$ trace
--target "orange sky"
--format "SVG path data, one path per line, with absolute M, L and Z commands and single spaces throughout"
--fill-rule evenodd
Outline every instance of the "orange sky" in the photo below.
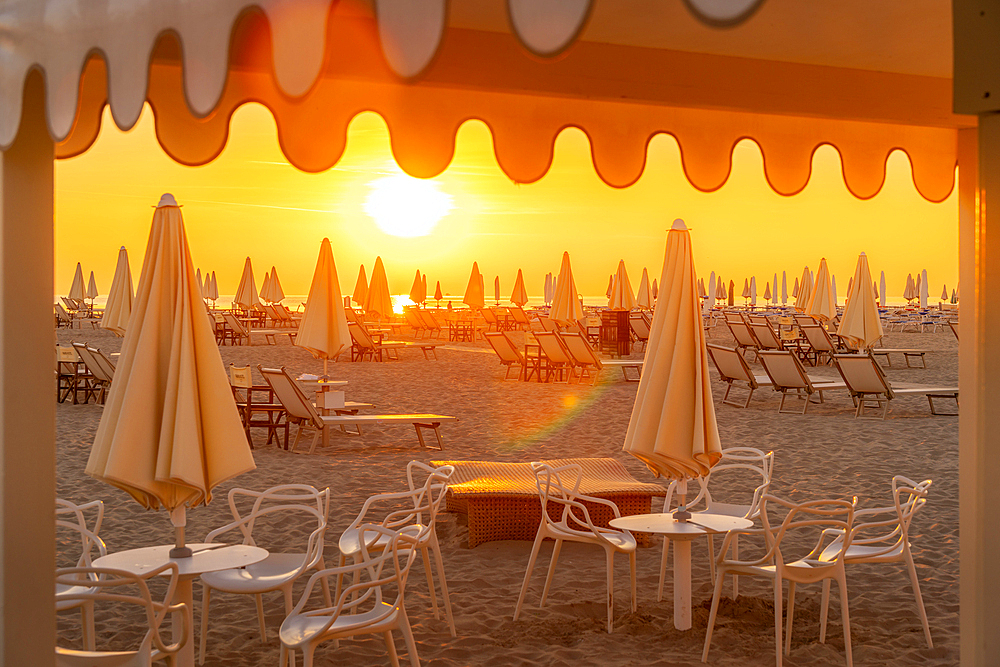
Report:
M 451 208 L 426 236 L 403 238 L 383 232 L 365 209 L 374 181 L 402 173 L 392 160 L 385 122 L 373 113 L 359 115 L 351 125 L 346 153 L 337 167 L 320 174 L 302 174 L 282 160 L 271 115 L 262 106 L 247 105 L 234 114 L 230 142 L 223 154 L 208 166 L 193 168 L 174 164 L 156 144 L 149 107 L 133 131 L 119 132 L 106 111 L 102 135 L 85 155 L 56 163 L 56 291 L 67 293 L 78 260 L 87 275 L 93 269 L 102 295 L 110 287 L 119 245 L 128 247 L 134 280 L 138 279 L 153 208 L 162 192 L 172 192 L 182 205 L 195 265 L 217 273 L 220 294 L 234 293 L 246 255 L 252 258 L 258 286 L 269 267 L 276 265 L 286 295 L 307 292 L 322 237 L 331 238 L 343 291 L 351 292 L 361 262 L 370 274 L 376 255 L 382 256 L 393 293 L 408 293 L 416 268 L 428 274 L 430 290 L 439 279 L 445 292 L 462 294 L 474 260 L 478 262 L 491 296 L 493 277 L 499 274 L 503 293 L 508 297 L 518 268 L 523 269 L 529 293 L 540 296 L 545 272 L 558 272 L 562 251 L 569 250 L 579 293 L 602 295 L 619 259 L 624 259 L 634 288 L 645 266 L 657 278 L 662 263 L 666 231 L 674 217 L 683 217 L 691 229 L 698 274 L 718 273 L 737 282 L 756 274 L 760 293 L 775 272 L 787 271 L 789 286 L 807 264 L 815 271 L 824 255 L 836 277 L 842 301 L 859 252 L 866 251 L 875 281 L 884 269 L 890 298 L 901 294 L 907 273 L 927 268 L 932 303 L 945 283 L 951 291 L 958 274 L 957 193 L 941 204 L 926 203 L 913 188 L 907 156 L 898 151 L 889 158 L 887 181 L 880 195 L 869 201 L 856 200 L 843 185 L 839 156 L 831 146 L 817 151 L 809 186 L 794 198 L 776 195 L 764 181 L 760 151 L 751 140 L 737 146 L 731 179 L 716 193 L 697 192 L 684 177 L 675 140 L 663 134 L 650 143 L 646 169 L 638 184 L 620 191 L 601 183 L 592 168 L 588 140 L 582 132 L 568 128 L 558 137 L 552 170 L 536 184 L 515 185 L 496 167 L 489 130 L 474 120 L 462 125 L 452 166 L 432 182 L 451 199 Z M 375 203 L 399 215 L 398 224 L 411 225 L 412 200 L 390 187 Z

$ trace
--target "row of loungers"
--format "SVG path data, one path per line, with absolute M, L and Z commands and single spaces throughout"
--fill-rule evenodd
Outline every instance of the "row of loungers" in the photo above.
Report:
M 504 379 L 510 379 L 512 370 L 518 367 L 516 379 L 530 381 L 533 377 L 539 382 L 548 382 L 554 378 L 569 382 L 580 381 L 585 377 L 591 379 L 591 384 L 595 384 L 600 371 L 606 368 L 620 368 L 626 381 L 638 382 L 641 376 L 643 360 L 601 360 L 582 332 L 534 332 L 537 349 L 537 355 L 523 355 L 505 331 L 485 333 L 487 340 L 500 359 L 500 364 L 506 368 Z M 636 372 L 634 377 L 629 375 L 630 370 Z
M 855 417 L 871 416 L 883 420 L 887 414 L 890 401 L 899 396 L 910 395 L 922 395 L 927 397 L 932 415 L 957 415 L 957 412 L 938 412 L 932 399 L 953 399 L 958 403 L 959 387 L 938 386 L 909 383 L 890 383 L 873 356 L 865 354 L 832 354 L 832 360 L 840 375 L 840 380 L 809 375 L 796 355 L 789 351 L 775 350 L 763 350 L 758 353 L 766 375 L 755 375 L 738 349 L 709 344 L 708 351 L 722 379 L 728 385 L 722 403 L 744 408 L 748 406 L 755 390 L 766 385 L 782 394 L 779 411 L 805 414 L 814 398 L 823 403 L 823 391 L 847 389 L 855 405 Z M 749 393 L 742 403 L 729 397 L 734 388 L 745 388 Z M 803 401 L 801 409 L 786 409 L 786 401 L 790 396 Z M 875 414 L 865 414 L 874 408 Z

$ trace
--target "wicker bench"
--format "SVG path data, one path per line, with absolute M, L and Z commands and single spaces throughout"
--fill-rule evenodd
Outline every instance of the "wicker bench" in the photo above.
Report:
M 446 496 L 447 511 L 468 514 L 469 547 L 473 548 L 485 542 L 501 540 L 534 540 L 541 518 L 541 508 L 534 476 L 529 463 L 508 463 L 477 461 L 431 461 L 434 466 L 450 465 L 455 467 Z M 622 516 L 650 513 L 653 496 L 665 496 L 666 489 L 658 484 L 643 483 L 633 478 L 619 461 L 610 458 L 551 459 L 544 462 L 556 466 L 575 463 L 584 468 L 579 493 L 612 501 L 617 505 Z M 614 515 L 608 507 L 599 504 L 585 503 L 595 525 L 606 527 Z M 635 534 L 641 546 L 649 546 L 649 534 Z M 553 506 L 548 511 L 558 513 L 558 508 Z

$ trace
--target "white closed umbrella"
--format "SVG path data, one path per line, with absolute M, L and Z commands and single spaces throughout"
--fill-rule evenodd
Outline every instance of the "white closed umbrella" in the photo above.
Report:
M 210 503 L 214 487 L 255 467 L 209 318 L 205 317 L 180 210 L 173 197 L 165 193 L 155 211 L 130 322 L 85 472 L 126 492 L 145 508 L 169 510 L 177 538 L 172 557 L 191 556 L 184 544 L 185 508 Z
M 522 307 L 528 302 L 528 297 L 523 277 L 522 270 L 519 268 L 510 300 L 510 302 Z
M 215 272 L 213 271 L 211 275 L 211 285 L 210 292 L 208 296 L 209 299 L 213 300 L 213 304 L 219 297 L 218 287 Z
M 716 276 L 714 271 L 711 271 L 707 291 L 707 298 L 706 307 L 709 311 L 714 307 L 716 296 Z
M 755 277 L 751 277 L 750 281 L 749 292 L 749 296 L 751 305 L 756 305 L 757 301 L 757 289 L 756 284 Z
M 98 295 L 99 297 L 99 292 L 96 283 L 95 276 L 93 270 L 90 273 L 87 290 L 86 291 L 86 297 L 93 301 Z
M 803 272 L 802 277 L 798 284 L 798 290 L 794 307 L 797 311 L 806 312 L 810 301 L 813 284 L 812 275 L 807 266 Z
M 474 310 L 482 310 L 485 305 L 484 282 L 478 267 L 478 263 L 474 262 L 465 293 L 462 302 Z
M 86 297 L 86 288 L 82 268 L 79 262 L 76 267 L 72 284 L 68 294 L 68 298 L 79 301 L 84 301 Z
M 879 285 L 879 302 L 881 307 L 885 308 L 887 303 L 885 274 L 884 271 L 881 271 Z
M 265 272 L 265 276 L 263 280 L 258 294 L 261 301 L 266 301 L 270 300 L 267 297 L 270 281 L 270 276 L 269 272 Z
M 772 306 L 778 299 L 778 287 L 777 276 L 776 272 L 773 276 L 772 282 L 770 283 L 771 287 L 771 294 Z
M 499 276 L 496 276 L 494 283 L 495 303 L 498 307 L 501 299 L 500 292 L 501 288 L 500 287 L 500 283 Z
M 719 277 L 717 279 L 716 298 L 721 301 L 725 302 L 728 296 L 728 292 L 727 290 L 725 281 Z
M 799 289 L 799 280 L 797 276 L 794 281 L 794 283 L 791 294 L 793 298 L 797 298 Z
M 244 268 L 238 288 L 234 298 L 233 302 L 246 310 L 249 310 L 256 306 L 260 306 L 260 302 L 255 283 L 250 257 L 246 257 Z
M 620 260 L 616 273 L 614 275 L 612 294 L 609 303 L 609 307 L 613 310 L 632 310 L 635 306 L 635 298 L 623 260 Z M 562 278 L 562 270 L 560 273 L 560 281 Z
M 940 301 L 945 302 L 949 300 L 948 291 L 946 285 L 944 285 L 943 288 L 942 296 L 940 297 Z
M 741 293 L 742 298 L 748 299 L 750 295 L 750 283 L 748 279 L 745 279 L 744 287 Z
M 272 266 L 267 292 L 266 291 L 267 300 L 273 304 L 282 301 L 285 297 L 275 266 Z
M 373 317 L 379 320 L 392 318 L 393 312 L 393 307 L 391 295 L 384 266 L 380 256 L 378 256 L 374 266 L 364 306 L 365 313 L 369 317 Z
M 321 245 L 303 316 L 299 324 L 295 344 L 309 351 L 314 357 L 324 361 L 324 377 L 327 377 L 327 367 L 329 359 L 335 359 L 352 345 L 352 341 L 345 312 L 345 307 L 341 292 L 331 244 L 328 238 L 324 238 Z
M 544 292 L 544 301 L 546 305 L 551 304 L 553 294 L 552 283 L 552 273 L 547 273 L 545 277 Z
M 122 246 L 119 251 L 115 273 L 109 291 L 107 301 L 101 322 L 101 327 L 119 336 L 124 336 L 131 313 L 133 298 L 133 287 L 131 274 L 126 247 Z
M 836 313 L 836 308 L 838 303 L 838 299 L 836 281 L 835 276 L 831 275 L 831 288 L 832 296 L 834 307 Z
M 652 310 L 653 302 L 652 290 L 648 275 L 647 269 L 644 267 L 642 275 L 636 296 L 636 307 L 640 309 Z
M 204 298 L 205 292 L 204 283 L 203 285 L 202 278 L 200 267 L 196 271 L 196 282 L 198 285 L 202 298 Z
M 607 297 L 610 303 L 610 301 L 614 292 L 614 278 L 615 278 L 614 274 L 609 274 L 609 281 L 606 293 Z
M 556 280 L 555 291 L 549 317 L 552 319 L 567 324 L 574 324 L 580 319 L 584 317 L 583 307 L 579 300 L 568 252 L 564 252 L 559 274 Z
M 784 271 L 782 272 L 781 291 L 781 301 L 782 305 L 787 305 L 788 298 L 787 281 L 786 272 Z
M 652 282 L 652 294 L 654 301 L 657 299 L 658 295 L 658 285 L 657 280 L 655 277 Z
M 423 283 L 421 279 L 421 275 L 419 270 L 416 270 L 414 281 L 412 284 L 408 297 L 413 303 L 419 305 L 423 300 L 421 294 L 423 287 Z
M 847 343 L 854 350 L 867 350 L 883 336 L 883 332 L 866 255 L 862 252 L 859 257 L 854 276 L 848 289 L 847 299 L 839 327 L 837 332 Z
M 676 220 L 668 233 L 664 263 L 659 283 L 661 290 L 655 309 L 645 355 L 644 369 L 633 407 L 623 449 L 643 462 L 655 475 L 677 480 L 688 480 L 706 475 L 721 458 L 722 452 L 714 406 L 707 351 L 698 295 L 690 235 L 682 220 Z
M 367 297 L 368 291 L 368 283 L 364 266 L 361 265 L 352 296 L 352 300 L 358 305 L 363 307 Z
M 928 305 L 929 293 L 929 286 L 926 269 L 921 272 L 919 279 L 919 292 L 920 306 L 922 309 L 926 309 Z
M 764 292 L 763 297 L 766 301 L 770 301 L 772 296 L 771 294 L 770 283 L 766 283 Z
M 815 283 L 812 287 L 808 305 L 804 312 L 823 322 L 833 319 L 836 313 L 833 288 L 826 260 L 823 257 L 816 275 Z

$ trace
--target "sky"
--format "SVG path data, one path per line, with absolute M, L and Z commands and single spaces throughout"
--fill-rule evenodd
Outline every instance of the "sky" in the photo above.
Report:
M 908 157 L 898 150 L 888 158 L 886 183 L 878 196 L 863 202 L 847 192 L 837 151 L 826 145 L 815 153 L 811 180 L 803 192 L 789 198 L 777 194 L 765 183 L 761 153 L 755 143 L 746 139 L 735 148 L 731 178 L 713 194 L 696 191 L 684 177 L 676 141 L 660 134 L 649 143 L 646 169 L 637 183 L 623 190 L 606 186 L 594 172 L 587 135 L 570 127 L 557 138 L 552 169 L 535 184 L 515 184 L 496 166 L 490 132 L 482 122 L 468 121 L 458 131 L 455 157 L 446 172 L 426 181 L 407 177 L 393 161 L 385 122 L 375 113 L 360 114 L 351 123 L 345 155 L 335 167 L 319 174 L 301 173 L 282 158 L 272 117 L 264 107 L 249 103 L 233 114 L 229 144 L 215 161 L 199 168 L 174 164 L 156 143 L 150 107 L 130 132 L 117 130 L 106 109 L 101 136 L 85 154 L 55 163 L 56 292 L 67 294 L 78 261 L 87 277 L 92 270 L 102 295 L 110 286 L 120 245 L 128 249 L 134 281 L 138 281 L 153 210 L 162 192 L 172 192 L 181 204 L 195 266 L 216 273 L 220 294 L 234 294 L 247 256 L 252 260 L 257 286 L 274 265 L 286 295 L 307 294 L 322 238 L 331 239 L 343 293 L 352 292 L 361 263 L 370 277 L 376 256 L 382 256 L 392 293 L 408 293 L 416 270 L 427 274 L 430 293 L 438 280 L 446 294 L 463 294 L 475 260 L 490 287 L 498 275 L 505 300 L 509 297 L 518 268 L 522 269 L 529 294 L 541 295 L 546 272 L 558 273 L 563 250 L 570 253 L 578 291 L 584 295 L 602 295 L 621 258 L 636 289 L 644 267 L 656 279 L 662 266 L 667 230 L 674 218 L 683 218 L 690 229 L 697 272 L 707 280 L 711 271 L 739 284 L 754 274 L 760 294 L 773 275 L 787 271 L 788 288 L 807 264 L 814 272 L 825 256 L 843 301 L 860 252 L 866 252 L 875 282 L 884 270 L 890 299 L 901 296 L 907 274 L 927 269 L 932 303 L 946 284 L 950 292 L 958 277 L 958 190 L 939 205 L 925 201 L 913 186 Z

